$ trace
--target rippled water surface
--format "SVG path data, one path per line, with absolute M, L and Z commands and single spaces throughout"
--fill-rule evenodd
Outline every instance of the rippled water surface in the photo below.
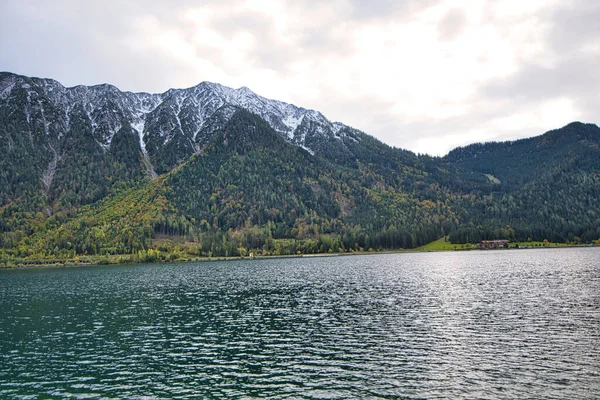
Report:
M 162 265 L 16 270 L 0 270 L 0 397 L 162 398 L 270 396 L 280 398 L 596 398 L 600 397 L 600 248 L 577 249 L 463 252 L 259 260 Z

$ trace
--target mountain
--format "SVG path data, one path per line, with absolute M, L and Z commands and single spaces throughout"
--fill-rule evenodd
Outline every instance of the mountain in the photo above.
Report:
M 290 142 L 309 150 L 327 153 L 330 141 L 334 139 L 340 140 L 348 134 L 352 135 L 352 130 L 340 123 L 331 123 L 321 113 L 259 96 L 247 88 L 233 89 L 215 83 L 205 82 L 188 89 L 172 89 L 160 94 L 122 92 L 112 85 L 80 86 L 66 88 L 54 80 L 24 77 L 4 72 L 0 74 L 0 99 L 5 110 L 11 114 L 9 122 L 17 123 L 40 139 L 45 135 L 45 142 L 56 145 L 58 140 L 66 136 L 71 128 L 80 122 L 86 125 L 87 133 L 99 147 L 110 150 L 112 140 L 127 131 L 133 130 L 139 138 L 139 150 L 147 154 L 159 173 L 165 172 L 197 151 L 210 135 L 231 117 L 233 108 L 240 107 L 258 115 Z M 344 152 L 345 145 L 341 144 L 339 151 Z
M 600 216 L 598 202 L 600 198 L 600 129 L 595 125 L 576 122 L 533 138 L 497 143 L 475 144 L 453 150 L 443 159 L 443 163 L 464 171 L 483 173 L 497 183 L 492 196 L 483 198 L 479 206 L 470 209 L 468 218 L 479 226 L 494 226 L 509 225 L 523 230 L 521 237 L 545 238 L 558 242 L 584 241 L 589 242 L 600 237 L 599 222 Z M 472 228 L 464 229 L 456 241 L 469 241 L 468 236 L 479 237 Z
M 456 149 L 439 159 L 387 146 L 371 136 L 338 122 L 331 122 L 319 112 L 261 97 L 246 88 L 233 89 L 207 81 L 188 89 L 172 89 L 160 94 L 122 92 L 111 85 L 65 87 L 53 80 L 27 77 L 0 72 L 0 252 L 10 257 L 72 257 L 78 254 L 128 254 L 157 249 L 174 254 L 215 255 L 237 255 L 252 251 L 268 254 L 280 254 L 388 248 L 412 248 L 447 235 L 461 243 L 489 238 L 527 239 L 588 242 L 600 238 L 599 177 L 599 127 L 577 122 L 538 137 L 513 142 L 478 144 Z

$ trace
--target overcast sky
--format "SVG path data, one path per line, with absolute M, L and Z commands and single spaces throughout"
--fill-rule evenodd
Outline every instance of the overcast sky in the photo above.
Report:
M 510 0 L 494 1 L 392 0 L 377 1 L 343 0 L 238 1 L 134 0 L 70 1 L 0 0 L 0 70 L 55 79 L 66 85 L 108 83 L 129 91 L 162 92 L 172 87 L 190 87 L 206 80 L 234 87 L 247 86 L 259 95 L 318 110 L 332 121 L 340 121 L 364 131 L 389 144 L 422 153 L 441 155 L 455 147 L 478 141 L 504 140 L 537 135 L 575 120 L 598 123 L 600 118 L 600 1 L 590 0 Z

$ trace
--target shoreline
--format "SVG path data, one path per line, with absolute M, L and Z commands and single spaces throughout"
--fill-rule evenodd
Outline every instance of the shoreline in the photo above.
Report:
M 57 268 L 69 268 L 99 266 L 110 266 L 114 267 L 122 265 L 151 264 L 175 264 L 195 262 L 220 262 L 225 261 L 248 260 L 286 259 L 293 258 L 317 258 L 374 255 L 397 254 L 406 254 L 460 252 L 481 251 L 479 252 L 510 250 L 540 250 L 574 248 L 589 248 L 600 247 L 600 245 L 594 244 L 583 244 L 579 245 L 572 245 L 548 246 L 517 248 L 500 248 L 484 249 L 474 248 L 440 249 L 400 249 L 396 250 L 351 252 L 337 253 L 326 253 L 253 256 L 202 257 L 186 259 L 179 259 L 171 261 L 164 260 L 149 262 L 128 260 L 120 262 L 110 262 L 110 258 L 102 258 L 92 261 L 88 259 L 78 263 L 74 260 L 23 260 L 19 263 L 14 265 L 0 265 L 0 270 L 7 269 L 34 269 Z M 128 255 L 114 255 L 113 258 L 122 257 Z

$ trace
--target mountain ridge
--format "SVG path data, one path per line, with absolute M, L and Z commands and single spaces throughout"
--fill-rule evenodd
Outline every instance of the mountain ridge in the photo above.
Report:
M 49 78 L 28 77 L 3 70 L 0 74 L 0 98 L 6 99 L 17 80 L 28 81 L 48 87 L 52 90 L 57 89 L 63 92 L 67 92 L 82 96 L 90 92 L 105 96 L 116 93 L 128 97 L 138 97 L 143 102 L 155 102 L 149 107 L 140 107 L 143 112 L 147 113 L 152 111 L 164 101 L 176 96 L 181 102 L 191 95 L 209 91 L 220 98 L 225 103 L 244 108 L 256 113 L 257 102 L 268 108 L 288 111 L 288 114 L 307 114 L 314 118 L 327 120 L 320 112 L 277 100 L 266 98 L 257 94 L 245 86 L 236 89 L 210 81 L 203 81 L 193 86 L 186 88 L 170 88 L 163 92 L 153 93 L 145 92 L 123 91 L 111 84 L 105 83 L 90 85 L 77 85 L 68 87 L 53 79 Z M 283 124 L 293 131 L 297 126 L 291 118 Z M 282 127 L 265 117 L 275 130 Z M 333 124 L 344 125 L 338 122 L 329 122 Z M 12 77 L 12 82 L 5 82 Z M 180 98 L 183 93 L 184 99 Z
M 279 133 L 283 132 L 275 126 L 278 122 L 272 122 L 269 118 L 265 118 L 260 112 L 255 112 L 256 104 L 249 106 L 243 106 L 240 96 L 234 95 L 240 93 L 247 94 L 247 97 L 254 97 L 260 102 L 278 104 L 285 108 L 290 108 L 299 112 L 308 114 L 316 118 L 327 121 L 332 126 L 335 133 L 345 129 L 360 131 L 339 121 L 330 121 L 320 112 L 316 110 L 299 106 L 281 101 L 260 96 L 246 86 L 235 89 L 215 82 L 207 81 L 202 81 L 195 85 L 185 88 L 170 88 L 162 92 L 155 93 L 132 91 L 123 91 L 113 84 L 105 83 L 90 85 L 77 85 L 68 87 L 63 85 L 58 81 L 51 78 L 30 77 L 6 71 L 0 71 L 0 100 L 7 96 L 7 85 L 2 88 L 3 76 L 26 80 L 31 80 L 44 82 L 49 86 L 58 86 L 64 90 L 81 91 L 88 91 L 92 89 L 109 89 L 103 91 L 117 92 L 123 95 L 144 97 L 145 102 L 152 101 L 157 102 L 150 107 L 142 107 L 142 111 L 147 114 L 155 110 L 160 104 L 158 99 L 164 100 L 172 96 L 200 89 L 208 88 L 225 97 L 224 105 L 238 106 L 257 114 L 267 121 Z M 543 136 L 560 129 L 553 129 L 544 133 L 534 136 L 497 142 L 476 142 L 462 146 L 458 146 L 450 151 L 450 153 L 458 149 L 480 144 L 497 143 L 509 143 Z M 291 130 L 290 135 L 299 126 L 288 119 L 288 124 L 284 124 Z M 565 128 L 572 124 L 596 125 L 597 124 L 574 121 L 562 127 Z M 447 158 L 449 154 L 442 156 L 431 156 L 436 157 Z M 402 148 L 389 145 L 388 146 L 403 150 Z M 235 99 L 233 104 L 228 101 Z M 300 144 L 295 140 L 294 144 Z

